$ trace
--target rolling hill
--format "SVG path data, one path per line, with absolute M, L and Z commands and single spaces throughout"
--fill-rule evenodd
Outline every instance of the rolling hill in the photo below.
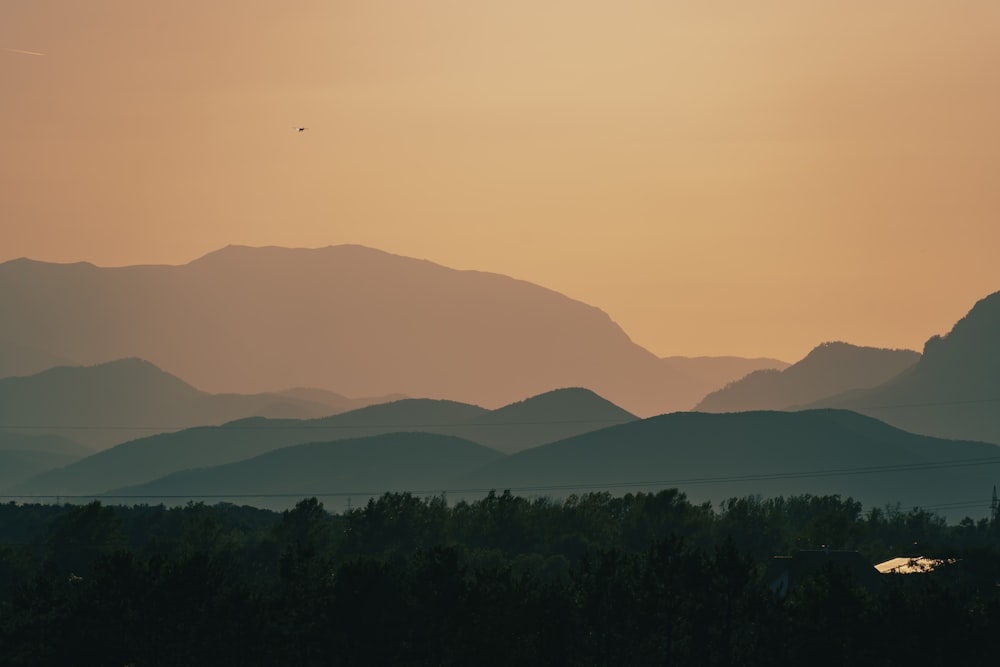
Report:
M 905 432 L 871 418 L 848 411 L 817 410 L 800 412 L 676 413 L 603 429 L 514 454 L 453 481 L 454 488 L 483 489 L 514 489 L 524 494 L 561 495 L 589 490 L 621 492 L 678 487 L 696 502 L 746 495 L 835 494 L 851 496 L 872 508 L 899 501 L 905 507 L 913 505 L 939 509 L 942 514 L 984 516 L 988 511 L 992 486 L 1000 476 L 1000 448 L 992 444 L 938 439 Z M 948 465 L 940 462 L 974 460 L 974 464 Z
M 72 360 L 52 354 L 28 344 L 21 344 L 8 340 L 0 333 L 0 378 L 14 376 L 23 376 L 32 375 L 56 366 L 67 365 L 77 365 Z
M 293 504 L 302 495 L 324 494 L 330 499 L 351 495 L 355 501 L 384 491 L 445 492 L 450 500 L 479 498 L 490 489 L 510 489 L 521 495 L 564 497 L 572 493 L 597 490 L 622 493 L 678 487 L 695 502 L 718 501 L 735 496 L 758 495 L 838 494 L 861 501 L 867 509 L 899 504 L 903 512 L 916 505 L 954 519 L 969 515 L 980 517 L 988 513 L 991 488 L 1000 471 L 1000 447 L 986 443 L 945 440 L 907 433 L 866 416 L 838 409 L 795 412 L 676 413 L 606 428 L 505 456 L 496 451 L 481 465 L 465 467 L 440 450 L 407 450 L 408 459 L 397 449 L 391 456 L 384 450 L 365 450 L 370 443 L 407 442 L 414 437 L 437 443 L 437 434 L 389 434 L 370 438 L 292 446 L 232 464 L 178 472 L 149 483 L 116 489 L 108 494 L 124 502 L 168 500 L 174 502 L 224 495 L 240 502 Z M 288 494 L 280 499 L 253 499 L 255 494 Z M 334 458 L 320 460 L 322 451 Z M 467 448 L 473 443 L 457 438 Z
M 182 266 L 134 266 L 103 269 L 87 263 L 55 264 L 23 259 L 0 263 L 0 312 L 5 313 L 4 342 L 14 346 L 31 345 L 52 355 L 90 365 L 128 356 L 145 359 L 212 393 L 261 393 L 281 387 L 316 387 L 355 396 L 404 395 L 448 399 L 496 407 L 559 387 L 586 386 L 636 414 L 648 415 L 692 407 L 704 393 L 704 385 L 687 377 L 635 343 L 601 310 L 537 285 L 496 274 L 453 269 L 360 246 L 343 245 L 317 249 L 227 247 Z
M 827 342 L 816 347 L 802 360 L 782 370 L 758 370 L 708 395 L 694 409 L 698 411 L 711 412 L 733 412 L 753 410 L 783 410 L 795 405 L 807 403 L 855 389 L 873 387 L 897 375 L 915 364 L 921 356 L 916 352 L 908 350 L 892 350 L 856 346 L 841 342 Z
M 175 502 L 183 502 L 188 498 L 226 499 L 266 507 L 287 508 L 304 497 L 316 496 L 325 502 L 352 497 L 356 503 L 387 491 L 402 490 L 431 493 L 444 489 L 445 482 L 502 457 L 500 453 L 464 439 L 437 434 L 402 432 L 368 437 L 297 445 L 272 451 L 250 459 L 216 467 L 182 471 L 146 484 L 114 490 L 108 494 L 130 502 L 160 502 L 164 495 L 181 496 Z
M 0 430 L 0 490 L 19 484 L 44 471 L 64 466 L 81 459 L 94 452 L 78 443 L 60 436 L 48 435 L 35 435 L 16 433 Z
M 103 448 L 152 433 L 174 431 L 198 425 L 219 424 L 243 417 L 258 415 L 280 417 L 320 417 L 364 404 L 365 399 L 353 400 L 327 392 L 303 389 L 253 395 L 211 394 L 201 391 L 146 361 L 130 358 L 84 367 L 63 366 L 52 368 L 32 376 L 0 378 L 0 428 L 36 434 L 48 433 L 62 435 L 96 449 Z
M 612 425 L 634 421 L 637 417 L 589 390 L 580 388 L 567 388 L 549 392 L 484 413 L 457 425 L 453 433 L 505 453 L 511 453 Z
M 19 487 L 21 493 L 50 495 L 95 494 L 123 486 L 144 483 L 176 471 L 235 462 L 276 449 L 307 442 L 350 439 L 396 432 L 417 431 L 459 437 L 496 449 L 515 451 L 613 424 L 634 420 L 634 416 L 586 390 L 566 389 L 551 392 L 493 411 L 476 406 L 449 401 L 425 399 L 409 399 L 371 406 L 321 419 L 307 420 L 241 419 L 216 427 L 201 427 L 137 439 L 98 453 L 64 468 L 42 474 Z

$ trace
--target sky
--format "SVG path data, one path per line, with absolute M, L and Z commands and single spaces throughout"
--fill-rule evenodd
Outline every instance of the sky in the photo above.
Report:
M 23 257 L 56 262 L 88 261 L 99 265 L 182 264 L 229 244 L 311 247 L 357 243 L 458 268 L 492 271 L 535 282 L 603 309 L 639 344 L 659 355 L 771 356 L 794 362 L 822 341 L 920 349 L 930 335 L 945 333 L 977 300 L 1000 289 L 1000 4 L 993 0 L 784 0 L 694 2 L 673 0 L 95 0 L 1 0 L 0 5 L 0 261 Z

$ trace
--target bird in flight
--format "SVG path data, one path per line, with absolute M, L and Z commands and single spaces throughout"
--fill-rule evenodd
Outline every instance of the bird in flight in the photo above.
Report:
M 297 127 L 295 128 L 297 132 L 302 132 L 308 129 L 310 129 L 306 127 Z

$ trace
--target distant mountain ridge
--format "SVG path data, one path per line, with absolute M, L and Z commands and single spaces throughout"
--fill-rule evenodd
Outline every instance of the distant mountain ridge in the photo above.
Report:
M 87 263 L 53 264 L 23 259 L 0 264 L 0 312 L 7 314 L 4 338 L 11 345 L 30 345 L 51 355 L 90 364 L 123 357 L 142 357 L 209 392 L 262 393 L 280 387 L 318 387 L 356 396 L 399 394 L 456 400 L 494 407 L 560 387 L 585 386 L 635 414 L 648 415 L 692 407 L 706 389 L 635 343 L 603 311 L 540 286 L 498 274 L 453 269 L 360 246 L 346 245 L 317 249 L 226 247 L 185 265 L 100 268 Z
M 60 436 L 16 433 L 0 430 L 0 490 L 20 483 L 46 470 L 68 465 L 93 453 L 93 451 L 76 442 Z
M 672 487 L 680 488 L 695 502 L 750 495 L 840 494 L 853 497 L 871 508 L 899 502 L 904 506 L 941 507 L 942 514 L 961 517 L 965 511 L 982 517 L 988 509 L 991 488 L 1000 471 L 1000 447 L 985 443 L 939 439 L 905 432 L 874 419 L 844 410 L 812 410 L 797 412 L 761 411 L 719 414 L 683 412 L 664 415 L 588 433 L 513 454 L 454 482 L 462 488 L 520 489 L 524 493 L 567 493 L 606 489 L 614 493 Z M 941 464 L 957 460 L 974 460 L 975 466 Z
M 64 365 L 75 365 L 70 359 L 64 358 L 36 348 L 31 345 L 14 343 L 4 338 L 0 331 L 0 378 L 15 376 L 25 376 L 32 375 L 52 367 Z
M 906 372 L 874 388 L 852 392 L 818 401 L 806 407 L 836 407 L 856 410 L 910 431 L 943 437 L 983 440 L 1000 444 L 1000 291 L 979 300 L 965 316 L 956 323 L 947 335 L 931 337 L 927 342 L 919 362 Z
M 731 356 L 704 356 L 698 357 L 670 356 L 662 358 L 662 363 L 677 372 L 682 373 L 696 382 L 702 387 L 701 396 L 704 396 L 746 376 L 750 373 L 760 370 L 782 370 L 790 366 L 788 362 L 771 358 L 747 358 Z
M 605 428 L 505 456 L 451 436 L 403 433 L 291 446 L 236 463 L 176 473 L 144 484 L 116 489 L 107 494 L 131 503 L 138 499 L 156 503 L 163 495 L 178 503 L 220 494 L 235 494 L 229 501 L 291 506 L 297 494 L 320 494 L 335 507 L 342 507 L 347 494 L 363 502 L 362 494 L 401 491 L 448 494 L 450 500 L 481 497 L 490 489 L 510 489 L 521 495 L 559 497 L 586 491 L 629 492 L 678 488 L 696 503 L 749 495 L 784 496 L 805 494 L 850 496 L 873 508 L 901 502 L 901 507 L 921 506 L 954 518 L 985 515 L 993 482 L 1000 469 L 1000 447 L 984 443 L 945 440 L 910 434 L 856 413 L 832 409 L 798 412 L 675 413 Z M 428 449 L 409 449 L 415 440 L 429 446 L 447 442 L 450 454 Z M 253 498 L 254 494 L 288 494 L 283 498 Z
M 201 427 L 137 439 L 98 453 L 60 469 L 44 472 L 13 490 L 28 494 L 97 494 L 119 487 L 144 483 L 180 470 L 232 463 L 284 447 L 311 442 L 341 440 L 402 432 L 420 432 L 458 437 L 500 451 L 516 451 L 573 435 L 633 420 L 637 418 L 586 389 L 565 389 L 550 392 L 491 412 L 478 406 L 443 400 L 410 399 L 370 406 L 320 419 L 307 420 L 241 419 L 216 427 Z
M 151 502 L 159 502 L 162 495 L 219 498 L 231 494 L 234 501 L 266 507 L 287 508 L 300 497 L 319 495 L 321 500 L 327 502 L 353 496 L 356 502 L 363 502 L 368 497 L 395 490 L 426 492 L 443 489 L 446 482 L 504 456 L 498 452 L 459 437 L 415 432 L 399 432 L 359 438 L 301 444 L 267 452 L 253 458 L 215 467 L 182 471 L 145 484 L 112 490 L 110 496 L 128 497 L 129 501 L 142 502 L 145 493 Z M 267 498 L 267 493 L 279 497 Z M 323 496 L 332 491 L 335 495 Z
M 694 409 L 706 412 L 733 412 L 753 410 L 783 410 L 855 389 L 873 387 L 912 367 L 921 358 L 917 352 L 909 350 L 893 350 L 857 346 L 842 342 L 828 342 L 815 347 L 804 359 L 781 370 L 758 370 L 706 396 Z
M 219 424 L 243 417 L 257 415 L 279 417 L 319 417 L 367 404 L 381 399 L 354 400 L 328 392 L 297 390 L 251 395 L 227 394 L 207 394 L 142 359 L 130 358 L 89 366 L 59 366 L 31 376 L 0 378 L 0 429 L 25 430 L 32 434 L 48 433 L 61 435 L 95 448 L 102 448 L 151 433 L 173 431 L 200 425 Z

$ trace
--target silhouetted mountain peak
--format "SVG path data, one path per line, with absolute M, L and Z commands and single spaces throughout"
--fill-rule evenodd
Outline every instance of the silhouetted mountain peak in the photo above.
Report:
M 317 249 L 231 246 L 214 251 L 185 265 L 77 269 L 37 262 L 29 272 L 9 263 L 0 273 L 0 308 L 11 322 L 2 335 L 12 345 L 33 345 L 52 355 L 86 364 L 134 354 L 176 373 L 201 389 L 214 393 L 264 393 L 287 385 L 339 390 L 351 396 L 407 395 L 457 399 L 494 408 L 557 386 L 587 386 L 639 415 L 689 408 L 706 388 L 634 343 L 605 311 L 547 288 L 501 274 L 458 269 L 357 245 L 336 245 Z
M 577 420 L 588 417 L 605 420 L 611 416 L 622 421 L 637 419 L 637 417 L 587 388 L 574 387 L 552 390 L 508 405 L 491 412 L 489 418 L 498 420 L 515 419 Z
M 921 370 L 942 371 L 947 368 L 953 373 L 960 372 L 973 372 L 978 375 L 985 371 L 994 372 L 1000 364 L 1000 292 L 996 292 L 978 301 L 968 313 L 954 325 L 950 332 L 944 336 L 933 336 L 925 344 Z
M 409 398 L 363 407 L 328 419 L 343 423 L 417 426 L 459 422 L 474 418 L 487 412 L 484 408 L 469 404 L 441 399 Z
M 315 248 L 271 246 L 228 245 L 222 248 L 208 253 L 189 263 L 188 267 L 207 268 L 229 268 L 254 264 L 286 264 L 292 261 L 303 268 L 315 266 L 327 265 L 331 262 L 364 263 L 372 262 L 399 261 L 422 265 L 445 268 L 428 260 L 406 257 L 358 244 L 339 244 Z
M 122 391 L 133 394 L 138 387 L 146 388 L 155 386 L 160 393 L 168 391 L 202 393 L 179 378 L 161 369 L 151 362 L 135 357 L 129 357 L 97 364 L 80 366 L 59 366 L 51 368 L 25 379 L 36 383 L 57 382 L 64 385 L 75 385 L 84 384 L 91 390 L 96 387 L 103 387 L 111 391 Z
M 710 394 L 694 409 L 712 412 L 755 410 L 780 410 L 856 389 L 873 387 L 898 375 L 915 364 L 921 356 L 913 350 L 895 350 L 858 346 L 838 341 L 821 343 L 801 360 L 781 371 L 767 370 L 756 371 L 716 392 Z
M 810 407 L 833 406 L 858 410 L 910 431 L 940 437 L 974 439 L 1000 443 L 1000 412 L 996 409 L 1000 398 L 1000 291 L 981 299 L 946 335 L 931 337 L 924 346 L 924 354 L 912 368 L 873 388 L 830 397 L 814 403 Z
M 25 257 L 0 262 L 0 268 L 50 267 L 54 266 L 69 267 L 75 267 L 98 268 L 93 263 L 85 261 L 69 262 L 48 262 Z
M 867 346 L 860 346 L 841 341 L 828 341 L 818 345 L 801 360 L 792 366 L 806 366 L 811 364 L 828 363 L 840 363 L 849 358 L 854 359 L 864 356 L 879 356 L 887 352 L 892 353 L 900 353 L 911 358 L 914 363 L 920 356 L 916 351 L 901 349 L 879 348 Z

